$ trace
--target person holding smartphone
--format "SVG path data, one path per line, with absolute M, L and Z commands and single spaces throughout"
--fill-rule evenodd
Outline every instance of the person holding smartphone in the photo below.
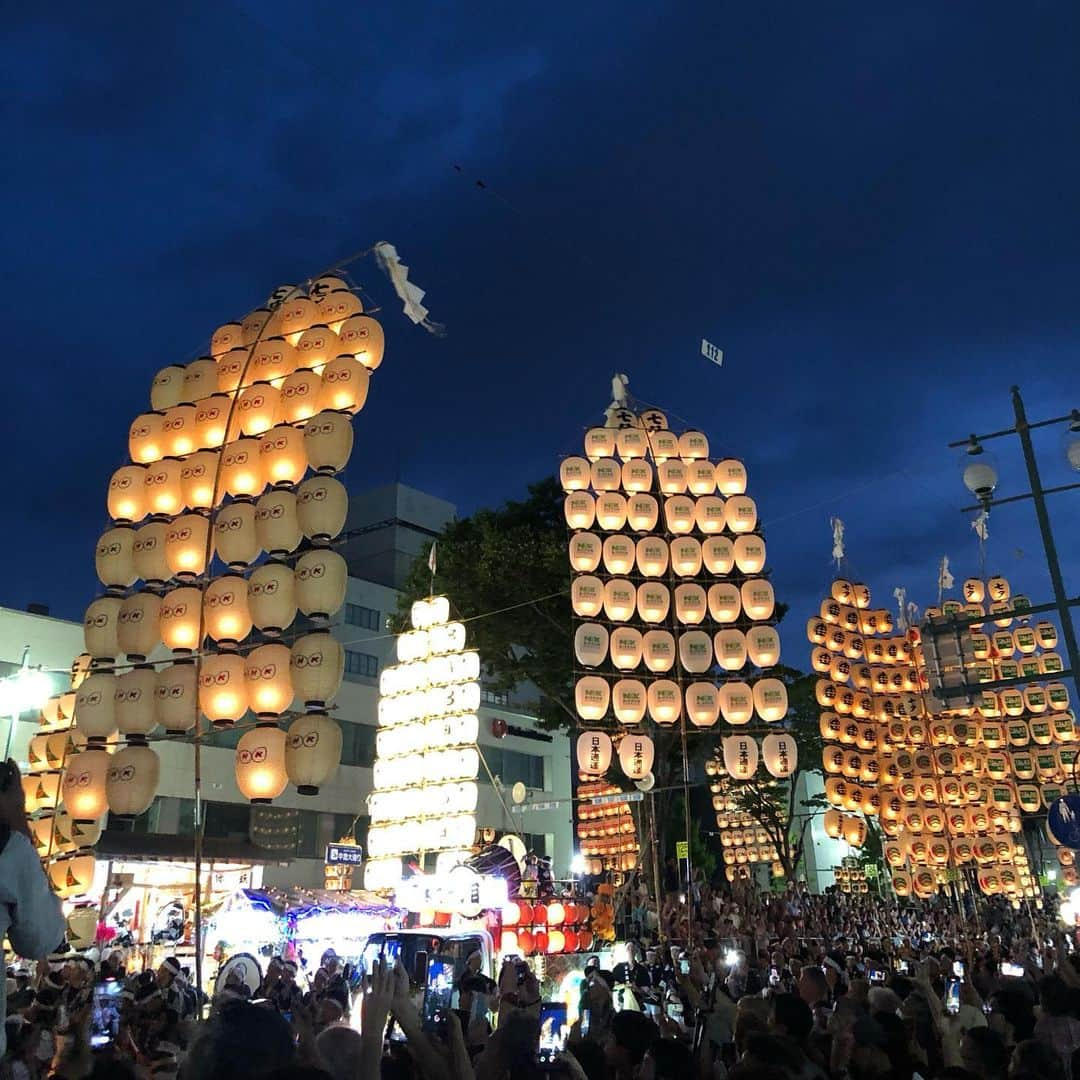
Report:
M 20 773 L 15 761 L 0 762 L 0 942 L 6 936 L 18 954 L 28 959 L 42 959 L 57 948 L 64 939 L 66 926 L 59 899 L 52 891 L 31 840 Z M 0 1016 L 6 1015 L 6 980 L 0 983 Z M 6 1031 L 0 1026 L 0 1058 L 6 1050 Z M 6 971 L 6 956 L 0 954 Z

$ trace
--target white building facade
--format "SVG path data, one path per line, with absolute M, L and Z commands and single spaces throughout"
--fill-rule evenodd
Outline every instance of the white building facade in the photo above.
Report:
M 434 536 L 454 514 L 453 505 L 400 484 L 354 495 L 340 550 L 350 565 L 347 598 L 332 630 L 345 648 L 345 677 L 333 711 L 344 732 L 341 766 L 316 796 L 301 796 L 291 786 L 269 807 L 252 807 L 241 797 L 234 780 L 234 751 L 241 730 L 209 733 L 202 745 L 202 790 L 207 846 L 238 858 L 256 849 L 266 852 L 265 885 L 322 887 L 326 844 L 352 834 L 363 848 L 367 825 L 366 798 L 371 789 L 376 735 L 379 671 L 394 660 L 394 639 L 386 620 L 397 612 L 401 585 L 415 557 L 426 552 Z M 551 857 L 557 872 L 567 872 L 573 853 L 570 746 L 566 735 L 542 732 L 518 695 L 483 691 L 478 744 L 487 768 L 481 767 L 477 825 L 520 835 L 528 848 Z M 195 827 L 194 746 L 190 741 L 159 740 L 153 744 L 162 759 L 159 792 L 152 807 L 131 825 L 109 822 L 102 844 L 106 855 L 112 835 L 121 830 L 142 834 L 125 838 L 124 849 L 154 854 L 155 837 L 169 838 L 169 851 L 177 848 L 177 837 L 193 836 Z M 52 673 L 57 691 L 67 688 L 67 669 L 83 647 L 82 624 L 56 618 L 41 610 L 23 612 L 0 607 L 0 679 L 13 674 L 24 662 Z M 10 735 L 11 755 L 24 766 L 29 740 L 36 731 L 36 714 L 27 712 L 17 718 L 0 715 L 0 748 Z M 530 803 L 557 804 L 546 809 L 511 814 L 510 789 L 518 780 L 527 785 Z M 505 724 L 506 734 L 499 739 L 492 730 Z

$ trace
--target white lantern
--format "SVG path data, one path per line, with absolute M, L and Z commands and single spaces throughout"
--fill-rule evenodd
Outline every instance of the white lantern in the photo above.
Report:
M 121 604 L 117 627 L 117 640 L 119 648 L 131 661 L 142 662 L 161 642 L 159 627 L 161 598 L 153 592 L 141 591 L 130 594 Z
M 118 640 L 118 621 L 123 601 L 117 596 L 103 596 L 92 601 L 84 615 L 84 639 L 86 651 L 97 661 L 112 661 L 120 652 Z
M 274 724 L 262 724 L 245 733 L 237 744 L 234 765 L 236 783 L 240 793 L 253 804 L 267 804 L 282 794 L 288 783 L 288 775 L 285 767 L 287 734 Z
M 669 549 L 667 543 L 661 538 L 653 536 L 647 536 L 637 541 L 635 552 L 638 570 L 641 575 L 648 578 L 662 577 L 667 571 L 669 562 Z
M 288 555 L 298 548 L 304 536 L 299 519 L 297 494 L 287 489 L 279 488 L 270 490 L 261 496 L 253 509 L 254 539 L 248 534 L 231 540 L 230 551 L 236 560 L 228 559 L 230 568 L 237 569 L 254 561 L 260 550 L 265 550 L 272 558 Z M 247 521 L 253 510 L 248 504 L 232 504 L 243 509 L 244 530 L 248 528 Z
M 602 550 L 604 565 L 608 573 L 619 575 L 630 573 L 634 569 L 635 559 L 635 545 L 633 539 L 621 534 L 617 534 L 607 537 L 604 541 Z
M 674 665 L 676 657 L 676 647 L 674 637 L 668 630 L 649 630 L 643 636 L 643 655 L 646 666 L 651 672 L 661 674 L 670 671 Z
M 587 459 L 575 456 L 564 459 L 560 465 L 560 480 L 563 490 L 567 492 L 585 490 L 589 487 L 591 481 L 590 466 Z
M 637 592 L 632 583 L 626 579 L 616 578 L 608 581 L 604 587 L 603 606 L 607 618 L 613 621 L 625 621 L 633 617 L 636 608 Z
M 571 585 L 571 603 L 574 613 L 580 616 L 590 618 L 599 614 L 603 608 L 604 598 L 604 586 L 598 577 L 588 575 L 584 575 L 575 579 Z
M 623 724 L 633 726 L 642 722 L 647 708 L 647 692 L 644 684 L 637 680 L 621 679 L 614 686 L 612 693 L 613 710 L 618 721 Z
M 733 546 L 736 565 L 741 572 L 747 574 L 757 574 L 763 570 L 766 558 L 765 541 L 759 536 L 753 533 L 741 534 L 736 538 Z
M 298 607 L 301 612 L 317 620 L 325 620 L 338 611 L 344 602 L 347 580 L 347 569 L 343 557 L 336 552 L 321 548 L 306 553 L 297 562 L 295 568 Z
M 355 356 L 370 372 L 376 370 L 381 364 L 384 353 L 384 332 L 380 322 L 368 316 L 357 314 L 345 320 L 338 329 L 341 352 Z
M 671 542 L 670 551 L 672 568 L 675 574 L 681 577 L 696 577 L 700 574 L 702 563 L 702 553 L 701 544 L 692 537 L 678 537 Z
M 602 719 L 607 712 L 610 701 L 610 689 L 606 680 L 598 676 L 586 676 L 577 680 L 575 691 L 575 704 L 579 716 L 586 721 L 594 721 Z
M 725 522 L 728 529 L 735 534 L 751 533 L 755 528 L 758 520 L 756 504 L 753 499 L 745 495 L 730 497 L 725 505 Z
M 650 715 L 654 724 L 658 724 L 664 727 L 679 723 L 678 719 L 683 711 L 683 693 L 671 679 L 660 678 L 652 680 L 649 685 L 647 700 Z
M 157 673 L 155 685 L 155 718 L 168 735 L 183 734 L 196 726 L 198 715 L 198 683 L 197 670 L 193 661 L 170 664 Z
M 193 510 L 209 510 L 215 505 L 215 483 L 220 455 L 217 450 L 202 450 L 188 456 L 182 463 L 181 472 L 181 493 L 183 505 Z
M 655 754 L 652 739 L 644 735 L 627 734 L 620 739 L 618 751 L 620 764 L 625 775 L 632 780 L 641 780 L 650 773 L 653 763 Z
M 296 785 L 298 794 L 307 795 L 317 795 L 322 784 L 332 776 L 340 763 L 342 744 L 342 734 L 339 725 L 330 717 L 322 713 L 309 713 L 296 719 L 289 727 L 286 749 L 286 767 L 290 781 Z
M 600 562 L 603 548 L 600 540 L 595 534 L 587 532 L 578 532 L 571 537 L 569 548 L 570 562 L 573 569 L 579 572 L 590 573 L 596 570 Z
M 779 662 L 780 654 L 780 640 L 777 631 L 772 626 L 752 626 L 746 636 L 748 653 L 751 663 L 760 668 L 770 667 Z
M 199 576 L 205 571 L 208 560 L 212 553 L 210 541 L 210 523 L 207 517 L 199 514 L 183 514 L 173 520 L 168 526 L 166 534 L 166 560 L 173 576 L 180 580 L 190 580 Z
M 75 822 L 92 822 L 101 818 L 107 809 L 106 780 L 111 757 L 106 750 L 93 748 L 69 756 L 60 788 L 65 810 Z
M 688 479 L 686 466 L 679 458 L 673 458 L 661 462 L 657 468 L 657 474 L 660 490 L 667 495 L 684 494 L 687 489 Z
M 700 624 L 704 619 L 707 609 L 707 600 L 705 588 L 697 584 L 686 583 L 676 587 L 674 591 L 674 600 L 676 616 L 680 623 L 691 625 Z
M 724 738 L 722 743 L 724 763 L 729 775 L 735 780 L 749 780 L 756 774 L 759 757 L 758 747 L 753 737 L 742 735 L 733 735 Z
M 74 717 L 76 729 L 88 740 L 103 743 L 114 735 L 117 726 L 115 704 L 116 680 L 111 672 L 97 671 L 84 680 L 75 694 Z
M 122 820 L 129 820 L 145 812 L 153 801 L 157 791 L 160 773 L 160 763 L 157 753 L 143 742 L 120 749 L 110 760 L 106 780 L 106 796 L 110 812 Z
M 699 496 L 711 496 L 716 490 L 716 480 L 715 467 L 708 459 L 686 460 L 688 487 L 691 494 Z
M 95 550 L 95 567 L 98 577 L 102 584 L 108 588 L 119 589 L 130 587 L 136 579 L 137 574 L 134 563 L 133 550 L 136 532 L 129 526 L 112 528 L 101 536 Z
M 589 461 L 594 461 L 604 457 L 612 457 L 615 452 L 615 430 L 610 428 L 598 427 L 589 430 L 586 434 L 584 442 L 584 450 Z
M 117 522 L 138 522 L 147 515 L 147 507 L 145 487 L 146 465 L 133 465 L 120 466 L 112 475 L 108 486 L 107 507 L 109 515 Z
M 608 654 L 609 636 L 608 632 L 602 625 L 590 622 L 585 622 L 576 630 L 574 644 L 576 657 L 579 663 L 587 667 L 595 667 L 605 662 Z
M 146 466 L 143 475 L 143 498 L 146 511 L 152 515 L 171 517 L 179 513 L 183 507 L 181 479 L 182 467 L 181 460 L 169 459 L 156 462 Z
M 631 670 L 637 667 L 641 661 L 643 644 L 641 632 L 631 627 L 616 627 L 613 631 L 610 638 L 610 653 L 613 666 L 620 670 Z
M 611 762 L 612 750 L 611 738 L 605 732 L 584 732 L 578 737 L 576 756 L 579 770 L 589 776 L 601 776 L 605 774 Z
M 114 694 L 116 723 L 121 735 L 129 739 L 150 735 L 157 727 L 155 707 L 156 674 L 152 666 L 137 666 L 117 677 Z
M 626 499 L 620 492 L 599 492 L 596 498 L 596 522 L 600 529 L 607 531 L 616 531 L 625 527 L 627 518 L 627 504 Z
M 621 485 L 621 465 L 612 458 L 602 458 L 590 464 L 590 478 L 592 486 L 596 491 L 617 491 Z
M 249 653 L 245 662 L 245 675 L 246 691 L 250 708 L 258 717 L 270 717 L 280 715 L 290 707 L 294 696 L 290 672 L 291 652 L 288 646 L 280 643 L 260 645 Z
M 773 678 L 759 679 L 754 685 L 753 690 L 754 706 L 759 716 L 766 722 L 775 722 L 781 720 L 787 715 L 788 707 L 787 688 L 781 680 Z
M 658 582 L 646 581 L 637 587 L 637 608 L 640 618 L 647 623 L 656 623 L 663 622 L 667 617 L 670 606 L 670 593 L 668 587 Z
M 657 526 L 659 511 L 657 501 L 653 496 L 647 493 L 632 493 L 627 500 L 627 523 L 630 529 L 638 533 L 649 533 Z
M 245 681 L 245 659 L 236 653 L 209 654 L 201 660 L 199 674 L 199 705 L 202 712 L 214 727 L 230 727 L 243 717 L 248 707 L 247 687 Z
M 794 772 L 797 766 L 798 756 L 796 741 L 791 734 L 768 734 L 762 742 L 762 753 L 766 769 L 774 777 L 782 779 L 790 777 Z
M 255 569 L 248 581 L 248 605 L 253 625 L 267 636 L 275 637 L 292 624 L 297 612 L 294 575 L 291 568 L 281 562 L 268 562 Z
M 133 546 L 133 561 L 138 577 L 151 585 L 162 585 L 170 578 L 170 572 L 165 553 L 165 544 L 168 528 L 166 522 L 148 522 L 136 530 Z
M 714 535 L 722 532 L 726 524 L 726 504 L 724 499 L 715 495 L 706 495 L 698 498 L 695 507 L 695 522 L 699 530 L 708 535 Z
M 728 496 L 742 495 L 747 489 L 747 476 L 745 467 L 742 462 L 732 459 L 725 459 L 717 463 L 715 470 L 716 485 L 721 494 Z
M 682 668 L 689 673 L 696 674 L 705 673 L 713 664 L 713 644 L 708 634 L 699 630 L 692 630 L 681 633 L 679 637 L 679 657 Z
M 742 609 L 742 600 L 739 588 L 733 584 L 725 583 L 718 583 L 711 586 L 708 591 L 707 598 L 708 609 L 711 617 L 715 622 L 722 624 L 734 623 L 738 618 Z
M 302 482 L 296 490 L 296 507 L 298 522 L 305 536 L 317 544 L 326 544 L 340 533 L 344 525 L 348 509 L 348 497 L 344 485 L 331 475 L 316 475 Z
M 616 434 L 616 448 L 619 455 L 624 461 L 636 458 L 643 458 L 646 454 L 649 447 L 647 434 L 639 427 L 619 428 Z
M 740 591 L 743 609 L 750 618 L 756 621 L 766 620 L 772 617 L 775 604 L 773 586 L 765 579 L 750 579 L 743 584 Z
M 677 495 L 666 498 L 664 502 L 665 523 L 669 532 L 678 535 L 688 534 L 693 528 L 695 523 L 695 500 L 689 496 Z
M 137 464 L 150 464 L 161 459 L 166 454 L 165 427 L 165 416 L 157 411 L 138 415 L 129 427 L 128 448 L 130 458 Z
M 707 459 L 709 455 L 709 445 L 707 437 L 701 432 L 690 430 L 683 433 L 679 438 L 679 451 L 681 457 L 688 460 Z
M 240 575 L 224 575 L 211 581 L 203 594 L 203 623 L 207 635 L 215 641 L 224 645 L 235 645 L 247 637 L 253 626 L 248 601 L 248 582 Z
M 342 355 L 329 362 L 322 372 L 322 384 L 318 400 L 319 408 L 352 413 L 360 411 L 366 402 L 370 383 L 370 370 L 350 355 Z
M 651 465 L 643 459 L 632 459 L 623 463 L 621 470 L 621 480 L 623 489 L 628 492 L 633 493 L 647 492 L 651 489 L 653 481 L 653 470 Z
M 322 384 L 321 376 L 313 370 L 304 369 L 293 372 L 281 383 L 272 424 L 291 424 L 302 423 L 314 417 L 318 411 L 318 399 Z M 343 436 L 348 442 L 350 453 L 352 442 L 351 423 L 348 436 Z M 348 423 L 349 419 L 346 415 L 343 419 Z M 336 413 L 326 415 L 341 416 Z M 309 454 L 311 449 L 309 442 Z
M 574 491 L 567 495 L 564 501 L 564 513 L 568 526 L 573 529 L 588 529 L 592 527 L 596 519 L 596 506 L 592 495 L 586 491 Z
M 745 666 L 747 658 L 747 643 L 745 635 L 737 629 L 731 628 L 718 631 L 713 638 L 717 664 L 725 670 L 731 672 L 738 672 Z
M 738 681 L 722 684 L 719 689 L 721 711 L 726 722 L 735 726 L 746 725 L 753 716 L 754 708 L 754 699 L 752 690 L 745 682 Z
M 719 717 L 719 696 L 717 687 L 712 682 L 694 682 L 687 688 L 685 696 L 686 711 L 691 723 L 698 727 L 714 727 Z

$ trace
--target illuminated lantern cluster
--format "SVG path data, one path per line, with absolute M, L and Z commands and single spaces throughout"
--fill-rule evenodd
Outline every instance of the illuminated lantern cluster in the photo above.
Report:
M 502 953 L 522 956 L 539 955 L 553 955 L 589 951 L 594 945 L 591 910 L 588 904 L 573 901 L 554 899 L 546 902 L 512 901 L 503 910 L 500 949 Z
M 749 878 L 754 864 L 768 863 L 774 876 L 783 876 L 784 870 L 772 838 L 759 822 L 740 810 L 737 789 L 740 781 L 730 777 L 721 749 L 720 755 L 706 762 L 705 769 L 709 783 L 716 825 L 719 835 L 726 878 L 730 881 Z M 786 734 L 780 737 L 790 742 L 792 758 L 786 765 L 782 776 L 776 776 L 772 781 L 763 781 L 763 785 L 775 784 L 788 778 L 794 770 L 795 743 L 791 736 Z M 773 746 L 770 746 L 766 761 L 772 761 Z M 771 735 L 766 738 L 766 742 L 775 736 Z
M 439 865 L 450 866 L 466 858 L 475 838 L 479 757 L 477 749 L 480 663 L 477 652 L 466 650 L 465 625 L 451 620 L 447 597 L 437 596 L 412 604 L 411 629 L 396 639 L 397 663 L 381 671 L 373 791 L 367 798 L 370 821 L 364 888 L 391 891 L 401 884 L 404 856 L 439 854 Z
M 1051 624 L 1027 625 L 1025 598 L 1012 599 L 1005 578 L 965 581 L 965 604 L 951 601 L 926 615 L 988 617 L 972 625 L 960 662 L 971 684 L 1016 677 L 1032 680 L 1022 688 L 983 692 L 970 704 L 955 700 L 950 706 L 928 693 L 927 656 L 919 628 L 896 635 L 888 612 L 871 609 L 868 588 L 839 578 L 807 627 L 819 706 L 826 797 L 834 809 L 825 816 L 825 833 L 859 847 L 865 835 L 864 817 L 878 817 L 895 890 L 901 895 L 930 896 L 958 869 L 971 868 L 982 892 L 1002 894 L 1014 900 L 1037 895 L 1022 835 L 1023 814 L 1041 812 L 1062 792 L 1076 756 L 1076 724 L 1063 683 L 1039 683 L 1038 676 L 1062 671 Z
M 754 500 L 747 494 L 746 466 L 734 459 L 712 460 L 707 437 L 699 431 L 673 432 L 663 412 L 610 408 L 606 425 L 586 432 L 582 455 L 565 458 L 560 467 L 572 578 L 571 603 L 575 619 L 575 707 L 583 732 L 578 744 L 578 770 L 583 783 L 600 780 L 616 757 L 624 776 L 650 786 L 653 751 L 650 731 L 655 727 L 715 728 L 722 721 L 729 730 L 783 721 L 788 711 L 786 686 L 768 673 L 779 661 L 780 645 L 775 627 L 773 590 L 765 568 L 765 548 Z M 598 854 L 605 869 L 616 869 L 620 851 Z
M 214 727 L 230 726 L 253 711 L 259 725 L 240 739 L 235 758 L 238 788 L 254 802 L 271 801 L 292 781 L 301 793 L 314 793 L 339 764 L 341 733 L 326 713 L 342 674 L 332 646 L 311 647 L 327 659 L 317 673 L 305 654 L 278 642 L 300 613 L 322 628 L 345 600 L 346 567 L 329 546 L 344 526 L 348 500 L 337 474 L 347 465 L 353 442 L 351 419 L 365 404 L 371 374 L 382 363 L 383 331 L 342 279 L 328 275 L 311 282 L 310 291 L 283 285 L 263 306 L 213 332 L 207 355 L 184 365 L 167 365 L 151 381 L 149 407 L 129 425 L 127 462 L 111 476 L 106 497 L 111 523 L 97 544 L 94 562 L 104 592 L 87 607 L 83 625 L 87 658 L 69 704 L 49 705 L 42 728 L 59 734 L 71 721 L 86 747 L 65 762 L 61 798 L 79 824 L 110 812 L 128 818 L 147 810 L 157 790 L 159 763 L 147 740 L 160 728 L 179 735 L 196 729 L 201 714 Z M 285 732 L 278 726 L 296 698 L 307 709 Z M 149 659 L 164 648 L 172 653 L 171 664 Z M 108 756 L 118 733 L 124 745 Z
M 853 860 L 844 859 L 844 864 L 833 869 L 835 882 L 842 893 L 866 893 L 870 891 L 865 868 L 854 864 Z
M 603 780 L 579 783 L 577 790 L 577 815 L 576 832 L 579 850 L 586 861 L 586 873 L 599 875 L 607 865 L 621 871 L 631 871 L 637 867 L 639 846 L 630 804 L 624 800 L 608 802 L 596 801 L 618 794 L 621 789 Z

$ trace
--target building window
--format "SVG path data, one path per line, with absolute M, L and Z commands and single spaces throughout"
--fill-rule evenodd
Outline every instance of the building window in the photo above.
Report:
M 344 722 L 340 724 L 343 737 L 341 759 L 341 765 L 370 767 L 374 764 L 376 743 L 376 729 L 373 725 L 355 722 Z
M 482 688 L 481 691 L 481 699 L 482 703 L 494 706 L 501 706 L 505 707 L 509 705 L 510 699 L 509 692 L 500 692 Z
M 539 856 L 546 856 L 548 853 L 548 838 L 547 834 L 540 834 L 522 833 L 521 837 L 527 852 L 531 852 Z
M 524 783 L 526 787 L 540 790 L 544 790 L 544 757 L 514 751 L 483 746 L 482 750 L 483 756 L 492 774 L 499 776 L 504 785 L 510 786 L 519 781 Z M 481 782 L 487 779 L 487 772 L 482 769 L 480 775 Z
M 380 630 L 380 612 L 376 609 L 357 604 L 345 603 L 345 623 L 374 631 Z
M 346 676 L 350 676 L 354 678 L 374 678 L 378 677 L 379 665 L 378 658 L 370 654 L 346 649 L 344 656 L 345 663 L 344 668 Z

